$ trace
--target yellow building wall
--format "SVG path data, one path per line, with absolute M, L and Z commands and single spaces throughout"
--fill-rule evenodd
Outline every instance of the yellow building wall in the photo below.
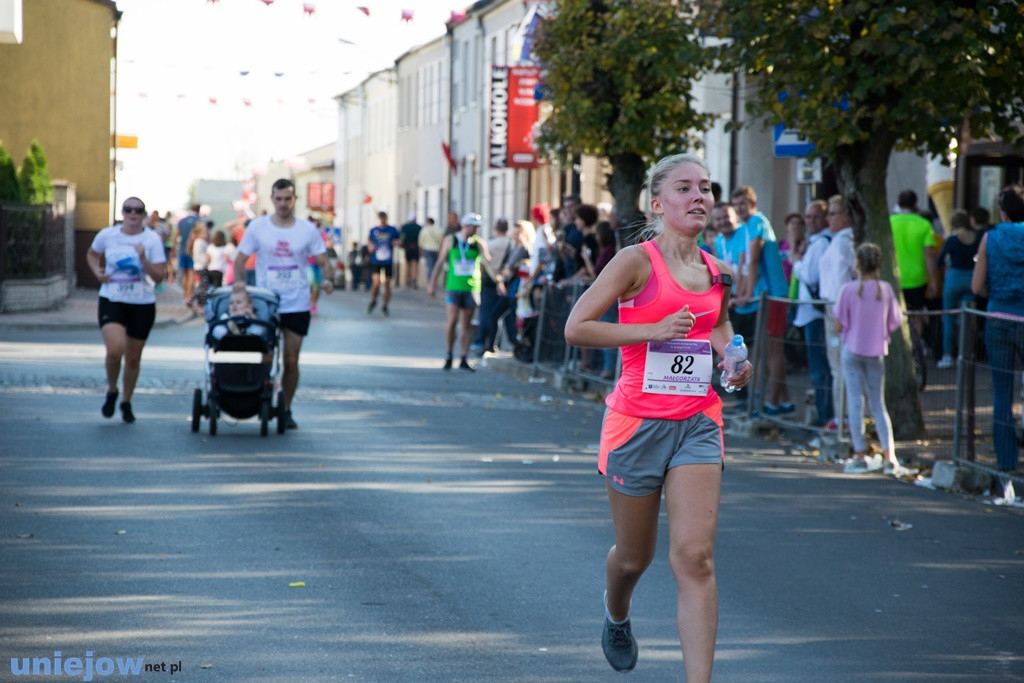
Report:
M 111 62 L 114 50 L 111 29 L 115 22 L 116 4 L 107 0 L 23 0 L 23 42 L 19 44 L 0 44 L 0 141 L 19 168 L 32 139 L 38 139 L 46 154 L 51 178 L 68 180 L 77 186 L 76 230 L 94 232 L 110 224 L 111 134 Z

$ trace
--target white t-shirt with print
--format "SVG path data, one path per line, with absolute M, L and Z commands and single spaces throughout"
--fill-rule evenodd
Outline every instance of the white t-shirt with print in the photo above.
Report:
M 310 287 L 306 272 L 308 257 L 326 253 L 326 248 L 316 227 L 309 221 L 296 217 L 292 225 L 285 228 L 275 226 L 268 215 L 253 220 L 245 231 L 238 250 L 247 255 L 257 254 L 256 284 L 280 294 L 280 313 L 304 312 L 310 310 Z
M 210 245 L 208 241 L 202 238 L 197 238 L 193 243 L 193 252 L 192 254 L 194 270 L 199 271 L 208 269 L 209 264 L 208 249 Z
M 230 244 L 223 246 L 218 246 L 211 244 L 207 247 L 206 252 L 208 260 L 208 269 L 212 271 L 218 271 L 225 274 L 233 265 L 233 257 L 235 250 Z
M 155 304 L 154 282 L 146 274 L 140 257 L 136 250 L 136 244 L 142 244 L 147 260 L 154 264 L 164 263 L 166 259 L 162 242 L 159 235 L 151 228 L 144 228 L 141 233 L 130 235 L 123 232 L 121 226 L 112 226 L 103 229 L 96 234 L 90 248 L 95 252 L 103 255 L 105 262 L 105 274 L 109 276 L 109 281 L 101 284 L 99 296 L 111 301 L 135 304 Z

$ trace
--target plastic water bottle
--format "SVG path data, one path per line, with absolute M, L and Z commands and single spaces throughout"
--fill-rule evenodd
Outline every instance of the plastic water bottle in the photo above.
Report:
M 748 350 L 744 343 L 743 336 L 737 334 L 727 346 L 724 353 L 724 364 L 720 379 L 722 387 L 728 392 L 736 391 L 737 387 L 733 386 L 731 382 L 732 378 L 736 375 L 737 370 L 748 357 Z

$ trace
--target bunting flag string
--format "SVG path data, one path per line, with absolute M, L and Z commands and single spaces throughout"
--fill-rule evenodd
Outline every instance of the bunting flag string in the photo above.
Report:
M 145 91 L 138 91 L 136 95 L 140 101 L 157 106 L 163 106 L 169 100 L 174 100 L 180 103 L 191 106 L 198 104 L 205 104 L 211 106 L 230 106 L 234 103 L 240 103 L 243 107 L 258 109 L 262 106 L 272 104 L 276 106 L 301 106 L 311 111 L 335 111 L 328 98 L 320 98 L 306 94 L 286 97 L 276 96 L 251 96 L 247 95 L 227 96 L 220 94 L 195 95 L 183 92 L 163 96 Z M 118 94 L 116 90 L 111 90 L 110 95 L 115 98 Z
M 316 11 L 316 4 L 313 2 L 302 2 L 301 5 L 302 12 L 308 16 L 312 17 Z M 400 15 L 400 20 L 405 23 L 414 21 L 414 10 L 408 9 L 402 9 Z M 457 11 L 453 10 L 451 13 L 451 21 L 457 23 L 463 21 L 466 15 L 466 11 Z M 362 13 L 367 17 L 371 16 L 370 6 L 363 5 L 361 6 L 356 6 L 355 9 Z M 268 7 L 272 6 L 276 0 L 258 0 Z M 207 0 L 207 4 L 215 5 L 221 0 Z

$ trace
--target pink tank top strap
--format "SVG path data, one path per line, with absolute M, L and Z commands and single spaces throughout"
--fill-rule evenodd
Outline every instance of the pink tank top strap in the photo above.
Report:
M 643 289 L 629 301 L 628 307 L 646 305 L 657 298 L 659 290 L 659 281 L 667 268 L 655 242 L 651 240 L 639 244 L 647 253 L 653 269 Z
M 712 285 L 721 283 L 721 278 L 713 257 L 707 252 L 702 249 L 699 251 L 712 277 Z

